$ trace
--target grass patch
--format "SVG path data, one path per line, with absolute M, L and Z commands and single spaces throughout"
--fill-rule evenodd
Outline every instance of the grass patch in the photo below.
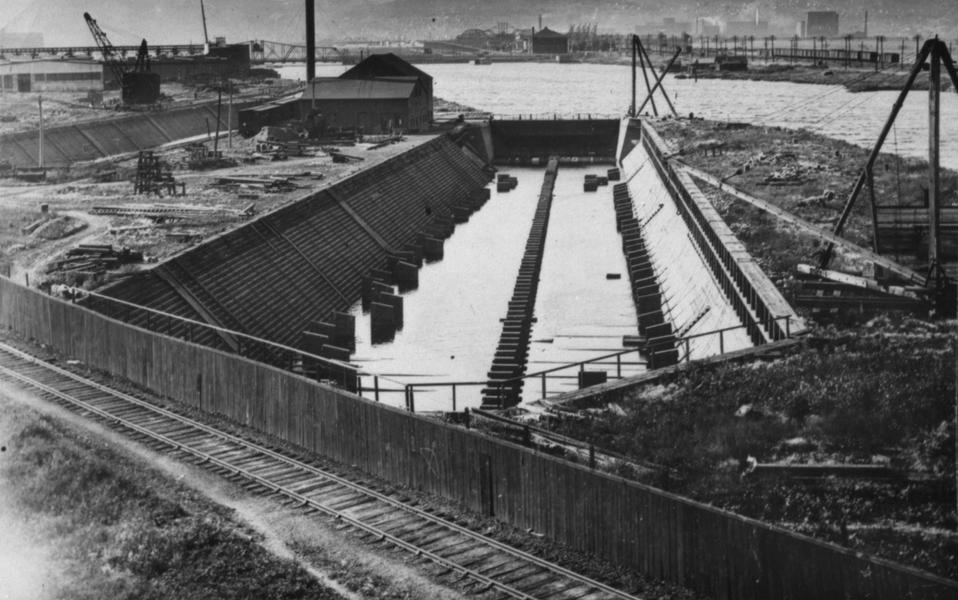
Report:
M 705 502 L 837 542 L 880 553 L 958 579 L 958 536 L 925 536 L 920 544 L 912 545 L 917 536 L 900 534 L 901 525 L 954 531 L 956 523 L 954 499 L 956 363 L 954 323 L 930 324 L 910 319 L 876 319 L 859 330 L 819 329 L 795 355 L 772 362 L 689 368 L 671 385 L 637 390 L 619 404 L 626 414 L 611 411 L 595 412 L 584 420 L 557 420 L 548 425 L 559 432 L 632 457 L 666 466 L 670 471 L 654 484 Z M 858 463 L 887 462 L 893 467 L 931 479 L 927 484 L 831 480 L 808 484 L 741 477 L 748 456 L 763 462 L 825 462 Z M 883 536 L 874 534 L 876 525 L 894 523 L 893 533 Z M 803 448 L 797 450 L 785 440 L 804 438 Z M 751 407 L 750 417 L 735 416 L 745 404 Z
M 233 523 L 228 511 L 197 496 L 143 466 L 121 456 L 101 442 L 79 435 L 46 417 L 32 417 L 21 425 L 6 443 L 7 449 L 0 473 L 15 491 L 15 508 L 37 531 L 38 537 L 53 540 L 55 560 L 66 565 L 64 580 L 55 597 L 76 599 L 109 597 L 117 599 L 218 598 L 335 599 L 341 596 L 320 585 L 295 563 L 275 558 Z

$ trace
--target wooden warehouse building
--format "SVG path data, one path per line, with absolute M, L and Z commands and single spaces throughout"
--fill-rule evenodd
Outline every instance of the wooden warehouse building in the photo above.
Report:
M 427 128 L 433 119 L 433 77 L 392 53 L 383 53 L 381 54 L 372 54 L 342 74 L 339 78 L 346 79 L 367 79 L 405 77 L 415 77 L 419 82 L 425 92 L 428 105 L 426 120 L 423 129 Z
M 533 34 L 532 43 L 532 50 L 534 54 L 564 54 L 568 53 L 568 36 L 552 30 L 547 27 Z
M 336 129 L 355 128 L 365 133 L 384 133 L 399 129 L 409 132 L 423 131 L 429 127 L 432 106 L 425 88 L 416 77 L 392 77 L 370 79 L 317 78 L 310 82 L 302 96 L 304 113 L 312 110 L 322 114 L 328 127 Z
M 46 92 L 73 92 L 102 91 L 104 87 L 103 68 L 99 62 L 91 60 L 69 59 L 58 59 L 53 58 L 17 61 L 0 61 L 0 84 L 4 93 L 11 92 L 29 93 Z

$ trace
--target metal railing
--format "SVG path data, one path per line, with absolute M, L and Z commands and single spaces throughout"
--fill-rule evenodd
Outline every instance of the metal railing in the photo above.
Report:
M 458 390 L 462 388 L 473 388 L 479 386 L 486 388 L 493 387 L 496 391 L 497 406 L 502 409 L 508 400 L 515 400 L 519 393 L 513 390 L 527 380 L 539 379 L 541 398 L 548 398 L 548 375 L 576 368 L 578 373 L 584 372 L 587 365 L 616 365 L 615 379 L 623 379 L 622 366 L 649 366 L 656 369 L 657 358 L 683 350 L 676 362 L 691 363 L 691 349 L 693 340 L 709 337 L 718 337 L 718 355 L 725 354 L 726 334 L 734 331 L 747 330 L 746 325 L 739 325 L 678 337 L 669 335 L 650 338 L 636 347 L 503 380 L 410 383 L 405 385 L 405 405 L 408 410 L 416 412 L 416 389 L 447 388 L 451 389 L 451 411 L 458 412 Z M 791 337 L 791 315 L 784 315 L 773 318 L 777 322 L 785 320 L 786 337 Z M 644 355 L 648 359 L 631 362 L 623 362 L 623 357 L 635 353 L 639 359 Z
M 624 112 L 620 114 L 586 113 L 525 113 L 508 115 L 495 113 L 490 116 L 490 120 L 515 121 L 555 121 L 560 120 L 564 121 L 573 120 L 614 120 L 618 121 L 622 119 Z
M 383 394 L 403 393 L 406 410 L 415 412 L 415 389 L 440 388 L 451 388 L 451 412 L 458 412 L 458 389 L 466 387 L 495 386 L 498 407 L 519 395 L 508 388 L 517 386 L 522 382 L 536 378 L 540 381 L 541 398 L 547 398 L 549 375 L 572 369 L 582 373 L 587 365 L 615 365 L 615 379 L 623 379 L 623 367 L 650 366 L 655 369 L 656 358 L 684 349 L 684 355 L 677 360 L 687 363 L 691 361 L 691 342 L 696 339 L 713 336 L 718 336 L 719 354 L 725 354 L 725 333 L 745 329 L 744 324 L 681 337 L 659 336 L 647 339 L 639 346 L 500 381 L 471 381 L 404 383 L 397 380 L 364 370 L 357 365 L 320 356 L 293 347 L 256 337 L 252 335 L 136 304 L 94 292 L 66 287 L 66 297 L 74 301 L 84 297 L 114 303 L 126 309 L 126 314 L 112 313 L 111 317 L 131 323 L 131 311 L 142 311 L 146 314 L 145 323 L 138 324 L 145 329 L 193 342 L 204 343 L 199 332 L 232 336 L 238 342 L 235 349 L 225 350 L 248 358 L 320 380 L 378 402 Z M 785 320 L 786 337 L 790 337 L 790 322 L 792 314 L 773 318 L 777 321 Z M 626 361 L 622 358 L 634 353 L 639 360 L 644 354 L 649 360 Z M 385 388 L 381 382 L 394 384 Z M 371 381 L 371 386 L 363 385 Z

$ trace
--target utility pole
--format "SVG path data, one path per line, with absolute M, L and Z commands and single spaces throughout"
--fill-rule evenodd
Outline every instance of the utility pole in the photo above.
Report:
M 232 81 L 228 80 L 229 95 L 228 106 L 228 119 L 227 123 L 228 141 L 228 148 L 232 151 L 232 127 L 233 117 L 232 119 L 233 111 L 233 96 Z
M 44 124 L 42 104 L 42 95 L 38 95 L 39 121 L 39 131 L 38 154 L 38 167 L 43 168 L 44 166 Z
M 932 271 L 932 276 L 937 278 L 939 267 L 940 242 L 939 233 L 939 212 L 938 208 L 940 191 L 939 186 L 940 182 L 939 169 L 940 158 L 939 154 L 940 146 L 940 93 L 941 61 L 942 57 L 939 44 L 936 36 L 936 43 L 932 46 L 930 54 L 929 89 L 929 170 L 928 193 L 928 216 L 929 264 Z
M 314 0 L 305 0 L 306 34 L 306 52 L 307 72 L 306 70 L 307 81 L 312 81 L 315 77 L 315 9 Z

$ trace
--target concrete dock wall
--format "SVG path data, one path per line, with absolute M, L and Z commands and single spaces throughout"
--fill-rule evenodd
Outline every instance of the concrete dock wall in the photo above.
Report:
M 662 294 L 662 310 L 677 338 L 743 325 L 741 321 L 726 297 L 692 238 L 668 189 L 651 163 L 649 152 L 643 145 L 636 145 L 629 151 L 622 163 L 622 173 L 632 196 L 636 220 L 641 224 L 648 254 Z M 751 346 L 752 342 L 744 329 L 719 336 L 705 336 L 692 339 L 689 343 L 690 358 L 695 359 Z M 679 359 L 686 360 L 686 347 L 679 348 Z
M 674 170 L 668 159 L 674 152 L 647 122 L 642 122 L 642 146 L 648 156 L 648 161 L 665 184 L 678 215 L 684 223 L 684 227 L 714 280 L 746 329 L 751 340 L 756 345 L 782 339 L 807 332 L 806 325 L 737 238 L 688 174 Z
M 149 270 L 103 289 L 102 294 L 293 346 L 297 345 L 306 323 L 326 318 L 332 311 L 344 311 L 361 299 L 363 278 L 373 270 L 385 272 L 391 281 L 407 263 L 415 275 L 416 266 L 408 261 L 421 260 L 423 235 L 436 231 L 450 232 L 454 209 L 465 204 L 474 205 L 469 194 L 484 186 L 489 176 L 443 135 L 329 187 L 311 193 L 286 206 L 188 250 Z M 108 300 L 92 298 L 88 301 L 91 307 L 122 320 L 146 327 L 150 318 L 145 312 L 125 309 Z M 186 336 L 182 325 L 171 321 L 163 331 L 226 349 L 227 343 L 222 336 L 202 330 Z
M 155 148 L 164 144 L 216 131 L 216 102 L 200 105 L 164 111 L 141 112 L 105 119 L 47 128 L 44 137 L 44 165 L 50 167 L 62 167 L 78 162 L 90 161 L 105 157 Z M 39 153 L 39 132 L 35 130 L 10 134 L 0 137 L 0 161 L 6 161 L 17 167 L 33 167 L 38 165 Z M 236 128 L 238 111 L 255 102 L 234 103 L 232 128 Z M 221 110 L 221 130 L 226 129 L 228 114 L 225 103 Z
M 550 156 L 556 156 L 560 164 L 614 163 L 620 121 L 615 119 L 545 120 L 501 120 L 493 119 L 490 124 L 496 164 L 538 165 L 545 166 Z

